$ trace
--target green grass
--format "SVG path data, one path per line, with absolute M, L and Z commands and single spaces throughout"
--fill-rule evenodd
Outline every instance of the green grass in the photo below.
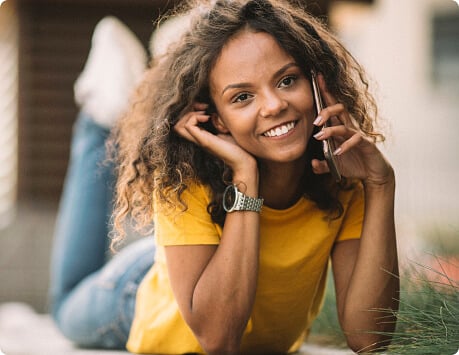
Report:
M 404 267 L 401 278 L 400 308 L 397 314 L 398 320 L 396 330 L 393 334 L 393 340 L 391 346 L 386 350 L 385 354 L 455 355 L 459 350 L 459 281 L 449 277 L 445 269 L 447 265 L 449 270 L 459 269 L 455 261 L 444 260 L 437 258 L 443 262 L 437 266 L 428 266 L 412 262 L 409 267 Z M 345 346 L 345 340 L 339 326 L 336 310 L 335 299 L 335 292 L 332 278 L 330 273 L 323 309 L 313 326 L 310 341 L 333 346 Z
M 406 271 L 402 277 L 402 283 L 403 287 L 401 293 L 400 308 L 397 314 L 398 319 L 396 331 L 393 335 L 393 340 L 388 352 L 390 354 L 417 354 L 430 355 L 446 354 L 455 355 L 459 350 L 459 283 L 448 276 L 441 267 L 437 268 L 413 263 L 413 267 Z M 459 268 L 451 262 L 445 261 L 451 266 Z

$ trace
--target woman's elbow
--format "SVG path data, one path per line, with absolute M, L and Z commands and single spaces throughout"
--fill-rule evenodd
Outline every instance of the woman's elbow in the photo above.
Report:
M 197 338 L 206 354 L 213 355 L 229 355 L 238 354 L 240 346 L 240 341 L 235 339 L 230 336 L 214 336 L 202 337 L 202 336 Z
M 198 341 L 207 355 L 220 354 L 224 355 L 228 354 L 238 354 L 240 347 L 243 332 L 237 326 L 237 329 L 227 324 L 217 327 L 213 326 L 209 326 L 203 322 L 198 323 L 195 327 L 191 327 Z

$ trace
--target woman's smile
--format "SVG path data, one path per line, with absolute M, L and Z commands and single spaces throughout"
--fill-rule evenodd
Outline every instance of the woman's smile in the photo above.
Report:
M 287 123 L 279 125 L 269 130 L 262 134 L 266 137 L 275 138 L 279 137 L 283 137 L 291 132 L 295 127 L 297 122 L 296 121 L 292 121 Z

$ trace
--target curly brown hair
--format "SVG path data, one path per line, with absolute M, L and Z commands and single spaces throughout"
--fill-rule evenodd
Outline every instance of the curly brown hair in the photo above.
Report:
M 189 3 L 178 11 L 192 17 L 190 28 L 172 47 L 162 60 L 153 62 L 138 90 L 130 111 L 119 123 L 114 133 L 113 143 L 116 147 L 119 171 L 114 216 L 115 228 L 118 232 L 113 242 L 122 240 L 124 222 L 128 215 L 139 229 L 151 224 L 153 213 L 153 197 L 158 198 L 167 203 L 180 204 L 186 209 L 180 198 L 182 193 L 190 183 L 197 182 L 207 185 L 212 193 L 212 200 L 208 207 L 212 220 L 222 226 L 226 217 L 221 202 L 224 189 L 231 178 L 231 173 L 221 160 L 178 135 L 172 128 L 184 114 L 191 109 L 194 102 L 212 102 L 209 92 L 209 74 L 224 45 L 233 36 L 244 29 L 271 34 L 283 49 L 292 56 L 308 77 L 311 69 L 322 73 L 328 89 L 346 108 L 364 134 L 376 140 L 384 137 L 373 129 L 377 113 L 375 102 L 368 89 L 368 83 L 363 69 L 327 28 L 303 9 L 280 0 L 197 0 Z M 340 189 L 346 188 L 346 182 L 337 184 L 327 175 L 315 175 L 308 163 L 303 181 L 304 195 L 314 201 L 320 209 L 328 211 L 330 216 L 338 216 L 343 212 L 337 196 Z M 308 161 L 321 157 L 321 143 L 311 138 L 307 150 Z

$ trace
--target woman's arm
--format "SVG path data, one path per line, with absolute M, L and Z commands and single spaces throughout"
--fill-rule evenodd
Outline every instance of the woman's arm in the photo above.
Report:
M 238 353 L 242 336 L 251 313 L 257 285 L 259 244 L 259 216 L 258 212 L 238 211 L 227 214 L 219 246 L 167 246 L 165 250 L 172 288 L 183 317 L 194 333 L 204 350 L 209 354 L 234 354 Z M 230 136 L 213 135 L 199 127 L 197 123 L 206 121 L 210 118 L 202 111 L 193 111 L 183 117 L 175 127 L 176 131 L 182 136 L 210 151 L 221 158 L 233 169 L 233 181 L 244 194 L 253 197 L 258 197 L 258 168 L 255 159 L 239 147 Z M 199 110 L 205 109 L 204 105 L 196 104 L 194 109 Z
M 227 215 L 220 244 L 216 246 L 170 246 L 165 248 L 168 267 L 173 290 L 182 314 L 203 348 L 209 354 L 234 354 L 238 352 L 242 335 L 244 331 L 252 309 L 257 284 L 259 240 L 259 215 L 255 212 L 232 212 Z
M 364 184 L 365 194 L 365 214 L 362 231 L 361 239 L 338 242 L 333 249 L 332 259 L 339 319 L 349 345 L 354 351 L 368 351 L 382 347 L 390 342 L 390 336 L 368 332 L 392 332 L 395 327 L 396 318 L 385 312 L 376 309 L 398 309 L 399 286 L 397 254 L 394 221 L 394 202 L 395 180 L 393 175 L 386 183 L 381 185 L 368 183 Z
M 392 332 L 395 326 L 395 318 L 387 313 L 375 309 L 398 309 L 399 286 L 397 252 L 394 219 L 395 178 L 393 168 L 377 148 L 372 140 L 366 137 L 352 120 L 344 106 L 338 102 L 327 90 L 323 77 L 319 75 L 319 84 L 328 107 L 320 112 L 322 119 L 320 123 L 334 118 L 336 125 L 324 129 L 317 139 L 322 140 L 333 136 L 340 145 L 335 153 L 342 175 L 351 178 L 359 179 L 363 182 L 365 198 L 365 211 L 361 239 L 353 241 L 344 241 L 336 243 L 332 255 L 333 267 L 337 296 L 338 315 L 349 345 L 355 351 L 370 351 L 387 344 L 391 336 L 375 334 L 375 332 Z M 312 163 L 315 173 L 321 173 L 329 171 L 325 162 L 314 160 Z

